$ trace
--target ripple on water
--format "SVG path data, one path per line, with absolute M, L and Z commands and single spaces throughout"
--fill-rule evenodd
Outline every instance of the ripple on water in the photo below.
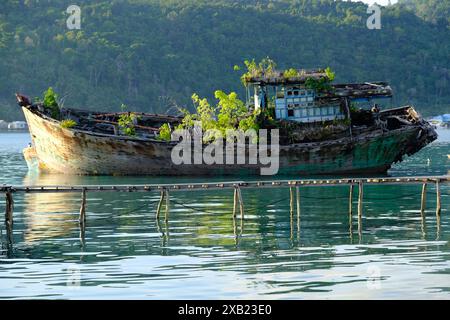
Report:
M 293 299 L 326 298 L 358 299 L 363 298 L 450 298 L 449 194 L 450 188 L 442 185 L 442 212 L 439 229 L 434 210 L 435 206 L 434 186 L 430 186 L 425 220 L 420 215 L 420 186 L 366 187 L 362 231 L 359 235 L 356 215 L 349 225 L 347 187 L 301 189 L 301 214 L 299 222 L 295 213 L 290 219 L 287 189 L 259 190 L 244 190 L 245 220 L 232 219 L 233 194 L 228 191 L 185 193 L 172 193 L 169 223 L 154 220 L 159 195 L 130 193 L 112 194 L 88 193 L 87 226 L 84 241 L 80 240 L 78 221 L 80 196 L 76 194 L 37 194 L 15 195 L 15 219 L 12 249 L 7 243 L 3 223 L 1 227 L 0 276 L 0 298 L 136 298 L 159 299 L 249 298 L 266 299 L 274 298 Z M 29 176 L 19 148 L 11 149 L 12 136 L 0 135 L 0 160 L 3 164 L 0 183 L 66 184 L 70 183 L 115 184 L 170 182 L 168 178 L 136 177 L 99 177 Z M 450 153 L 450 143 L 435 143 L 397 165 L 389 172 L 393 175 L 446 174 L 450 166 L 446 154 Z M 28 139 L 27 135 L 13 138 L 24 143 Z

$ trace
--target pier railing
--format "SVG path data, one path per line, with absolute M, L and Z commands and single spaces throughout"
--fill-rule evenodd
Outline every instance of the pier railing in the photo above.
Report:
M 86 223 L 86 207 L 87 203 L 86 194 L 90 192 L 160 192 L 160 197 L 156 212 L 156 219 L 160 219 L 160 212 L 165 203 L 165 213 L 164 220 L 168 222 L 170 209 L 170 193 L 182 191 L 215 190 L 234 190 L 234 196 L 232 217 L 235 218 L 239 209 L 241 220 L 244 220 L 244 202 L 241 190 L 246 189 L 281 188 L 290 188 L 290 213 L 292 218 L 296 205 L 297 217 L 300 218 L 300 190 L 304 187 L 349 186 L 349 214 L 352 218 L 353 206 L 352 207 L 354 186 L 358 186 L 358 226 L 361 233 L 360 222 L 363 213 L 364 185 L 422 185 L 421 202 L 421 215 L 425 214 L 427 187 L 430 183 L 436 186 L 436 216 L 440 219 L 441 209 L 441 198 L 440 185 L 450 183 L 450 176 L 421 176 L 419 177 L 395 177 L 328 179 L 299 179 L 263 181 L 238 181 L 159 184 L 117 185 L 94 185 L 26 186 L 2 185 L 0 189 L 5 195 L 6 204 L 5 215 L 5 222 L 8 232 L 11 232 L 13 224 L 14 193 L 81 193 L 81 204 L 79 218 L 80 227 L 84 230 Z

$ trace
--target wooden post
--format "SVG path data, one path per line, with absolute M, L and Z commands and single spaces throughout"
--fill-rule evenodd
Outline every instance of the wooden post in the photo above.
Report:
M 350 237 L 352 237 L 353 227 L 353 192 L 354 186 L 355 185 L 351 184 L 349 190 L 349 225 Z
M 294 211 L 294 188 L 292 187 L 290 187 L 290 214 L 292 218 Z
M 244 200 L 242 198 L 241 188 L 237 187 L 238 196 L 239 200 L 239 208 L 241 212 L 241 237 L 244 233 Z
M 5 212 L 5 223 L 7 227 L 8 228 L 12 228 L 13 224 L 13 214 L 14 202 L 12 194 L 10 190 L 8 190 L 5 194 L 6 201 Z
M 165 195 L 165 191 L 163 191 L 165 190 L 161 191 L 160 198 L 157 208 L 156 217 L 156 219 L 159 219 L 161 209 L 162 205 Z
M 79 224 L 84 227 L 85 226 L 86 218 L 86 190 L 87 189 L 83 188 L 82 193 L 82 198 L 80 211 L 79 220 Z
M 438 215 L 436 217 L 436 240 L 440 240 L 441 226 L 441 217 L 442 216 Z
M 439 216 L 440 216 L 441 212 L 441 196 L 440 189 L 439 180 L 436 180 L 436 198 L 437 196 L 436 203 L 436 215 Z
M 299 187 L 296 187 L 296 196 L 297 214 L 297 232 L 299 235 L 300 231 L 300 191 Z
M 236 239 L 237 237 L 237 226 L 235 216 L 233 216 L 233 233 L 235 237 Z
M 362 224 L 363 198 L 363 183 L 361 180 L 359 183 L 358 206 L 358 231 L 361 236 L 362 230 Z
M 242 197 L 241 190 L 238 186 L 237 189 L 238 195 L 240 207 L 241 221 L 245 220 L 244 219 L 244 206 Z
M 166 203 L 165 218 L 165 222 L 168 222 L 170 207 L 170 203 L 169 192 L 166 188 L 165 192 L 166 194 Z
M 85 246 L 85 228 L 82 226 L 80 229 L 79 237 L 81 245 L 84 246 Z
M 237 217 L 236 216 L 238 200 L 238 192 L 236 186 L 234 189 L 233 209 L 233 218 Z
M 362 217 L 363 205 L 363 183 L 361 180 L 359 183 L 358 206 L 358 216 L 361 217 Z
M 422 187 L 421 202 L 421 215 L 423 216 L 425 215 L 426 203 L 426 199 L 427 183 L 423 183 Z
M 354 186 L 355 185 L 351 184 L 349 190 L 349 214 L 351 218 L 353 211 L 353 192 Z

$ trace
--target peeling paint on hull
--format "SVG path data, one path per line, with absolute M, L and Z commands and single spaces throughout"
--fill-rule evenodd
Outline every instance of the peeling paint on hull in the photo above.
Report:
M 61 128 L 57 121 L 41 117 L 26 108 L 23 108 L 35 149 L 40 171 L 70 174 L 93 175 L 260 175 L 260 165 L 174 165 L 171 160 L 171 151 L 174 144 L 160 141 L 114 136 L 71 129 Z M 351 139 L 347 138 L 316 143 L 305 143 L 280 147 L 280 165 L 279 174 L 302 175 L 364 173 L 385 173 L 395 161 L 401 161 L 403 154 L 417 152 L 416 138 L 420 135 L 420 127 L 412 126 L 383 133 L 377 132 Z

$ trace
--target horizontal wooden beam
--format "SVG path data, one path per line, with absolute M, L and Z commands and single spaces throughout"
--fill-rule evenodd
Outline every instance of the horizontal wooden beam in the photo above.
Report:
M 399 177 L 365 178 L 325 179 L 284 180 L 262 181 L 240 181 L 218 182 L 196 183 L 166 184 L 130 185 L 102 185 L 44 186 L 22 186 L 6 185 L 0 186 L 0 192 L 23 193 L 59 193 L 82 192 L 83 190 L 91 192 L 142 192 L 161 191 L 165 190 L 176 191 L 211 190 L 230 189 L 241 188 L 239 189 L 260 188 L 265 188 L 303 186 L 328 186 L 351 185 L 362 183 L 365 185 L 377 185 L 382 184 L 387 185 L 410 184 L 436 183 L 445 184 L 450 182 L 450 176 L 431 176 L 429 177 Z

